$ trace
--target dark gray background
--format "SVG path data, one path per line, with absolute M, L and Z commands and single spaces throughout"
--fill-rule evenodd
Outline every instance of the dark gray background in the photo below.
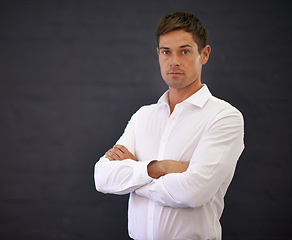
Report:
M 40 239 L 45 240 L 76 239 L 127 239 L 127 196 L 104 195 L 95 191 L 93 180 L 93 166 L 100 156 L 118 139 L 131 115 L 142 105 L 155 102 L 167 88 L 160 75 L 156 52 L 154 30 L 160 17 L 168 13 L 181 10 L 194 12 L 210 31 L 211 57 L 203 72 L 203 82 L 207 84 L 214 95 L 228 101 L 241 110 L 245 118 L 245 138 L 246 148 L 240 159 L 235 176 L 226 197 L 226 206 L 222 219 L 224 240 L 258 239 L 292 240 L 291 147 L 291 33 L 291 17 L 289 1 L 261 1 L 257 0 L 235 1 L 211 1 L 183 0 L 155 1 L 114 0 L 100 1 L 86 0 L 78 1 L 52 0 L 42 1 L 32 0 L 22 1 L 11 0 L 0 2 L 0 109 L 1 113 L 0 124 L 0 239 Z

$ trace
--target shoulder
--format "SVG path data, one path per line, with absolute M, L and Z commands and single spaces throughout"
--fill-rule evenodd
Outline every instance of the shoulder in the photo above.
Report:
M 141 107 L 132 115 L 132 119 L 138 120 L 139 119 L 144 119 L 150 116 L 155 112 L 157 111 L 159 104 L 155 103 L 154 104 L 146 105 L 145 105 Z
M 243 116 L 241 112 L 234 106 L 232 105 L 228 102 L 224 100 L 218 98 L 214 96 L 211 96 L 206 104 L 206 110 L 212 112 L 216 117 L 217 118 L 223 118 L 228 117 L 238 119 L 238 120 L 243 122 Z
M 138 114 L 138 112 L 141 113 L 150 112 L 157 109 L 158 105 L 159 104 L 155 103 L 153 104 L 145 105 L 141 107 L 140 108 L 137 112 Z

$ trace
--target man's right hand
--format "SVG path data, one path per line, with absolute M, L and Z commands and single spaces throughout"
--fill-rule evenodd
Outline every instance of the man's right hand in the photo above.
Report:
M 181 173 L 186 171 L 189 165 L 189 162 L 183 161 L 168 160 L 156 161 L 157 160 L 150 162 L 147 167 L 148 175 L 153 178 L 157 179 L 162 176 L 171 173 Z

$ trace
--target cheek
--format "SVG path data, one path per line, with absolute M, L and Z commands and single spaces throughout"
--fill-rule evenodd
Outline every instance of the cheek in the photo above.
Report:
M 198 57 L 193 63 L 192 63 L 194 71 L 196 71 L 200 70 L 200 65 L 201 67 L 200 60 Z
M 167 69 L 167 65 L 165 61 L 159 60 L 159 64 L 161 72 L 165 71 Z

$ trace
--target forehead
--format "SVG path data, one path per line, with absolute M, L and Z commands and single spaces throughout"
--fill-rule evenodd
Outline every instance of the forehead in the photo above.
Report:
M 159 48 L 163 47 L 164 48 L 175 48 L 180 47 L 185 45 L 189 45 L 192 47 L 198 48 L 197 47 L 197 45 L 193 38 L 192 34 L 183 30 L 179 29 L 181 30 L 177 30 L 171 31 L 165 34 L 160 36 L 159 41 Z

